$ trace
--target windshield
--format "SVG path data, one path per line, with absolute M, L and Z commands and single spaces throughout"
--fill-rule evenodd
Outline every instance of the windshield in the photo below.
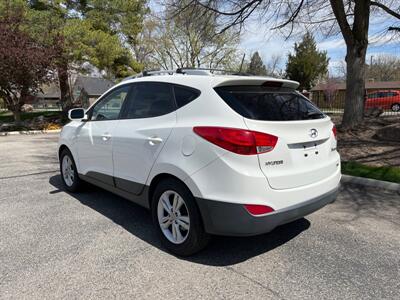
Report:
M 230 86 L 228 87 L 218 87 L 214 89 L 218 94 L 231 108 L 244 117 L 250 119 L 266 121 L 291 121 L 315 119 L 320 119 L 326 116 L 318 109 L 306 98 L 296 91 L 284 89 L 273 89 L 260 86 Z

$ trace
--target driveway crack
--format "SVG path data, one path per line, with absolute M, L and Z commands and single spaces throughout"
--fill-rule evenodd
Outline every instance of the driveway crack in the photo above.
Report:
M 0 180 L 7 179 L 19 178 L 24 177 L 32 176 L 36 175 L 47 174 L 52 173 L 59 172 L 59 170 L 51 170 L 47 171 L 43 171 L 34 173 L 30 173 L 26 174 L 16 175 L 10 176 L 0 177 Z
M 280 299 L 284 300 L 286 298 L 284 298 L 277 292 L 273 290 L 267 286 L 259 282 L 244 274 L 236 270 L 232 267 L 228 266 L 229 267 L 224 267 L 228 270 L 233 272 L 257 285 L 267 290 Z

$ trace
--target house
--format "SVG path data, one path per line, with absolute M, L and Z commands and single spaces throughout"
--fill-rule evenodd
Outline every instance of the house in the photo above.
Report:
M 102 95 L 106 91 L 114 85 L 114 83 L 107 79 L 93 77 L 83 76 L 78 76 L 75 81 L 73 91 L 73 96 L 76 102 L 80 103 L 82 107 L 88 107 L 96 101 L 98 97 Z
M 34 97 L 30 97 L 26 102 L 26 104 L 31 104 L 35 108 L 57 109 L 60 105 L 60 101 L 61 95 L 60 90 L 58 86 L 58 83 L 54 83 L 50 84 L 41 86 L 42 92 L 37 93 Z
M 112 81 L 102 78 L 79 75 L 76 76 L 71 85 L 73 100 L 76 106 L 88 107 L 100 96 L 115 84 Z M 35 108 L 43 108 L 50 109 L 59 108 L 60 106 L 61 93 L 57 82 L 47 85 L 42 86 L 42 92 L 36 94 L 31 103 Z
M 318 107 L 323 108 L 336 108 L 340 109 L 344 108 L 344 103 L 346 87 L 345 83 L 328 82 L 328 83 L 319 84 L 311 89 L 311 99 Z M 378 90 L 400 90 L 400 81 L 377 82 L 373 81 L 367 81 L 365 87 L 367 94 L 374 92 Z

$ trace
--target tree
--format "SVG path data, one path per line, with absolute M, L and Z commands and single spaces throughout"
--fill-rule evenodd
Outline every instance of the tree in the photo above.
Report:
M 296 43 L 294 47 L 294 54 L 289 54 L 286 69 L 286 75 L 287 77 L 300 83 L 299 90 L 310 90 L 314 85 L 316 80 L 321 77 L 326 75 L 328 71 L 328 66 L 329 60 L 327 57 L 327 52 L 325 51 L 320 52 L 317 48 L 316 43 L 313 37 L 310 33 L 306 33 L 303 37 L 302 41 L 298 44 Z
M 326 83 L 324 86 L 323 95 L 324 93 L 324 100 L 330 109 L 331 107 L 332 109 L 333 104 L 339 93 L 338 88 L 338 80 L 334 78 L 327 78 Z
M 49 47 L 40 44 L 31 38 L 28 34 L 21 30 L 24 21 L 22 14 L 9 11 L 9 15 L 2 15 L 0 22 L 0 96 L 4 101 L 7 108 L 13 112 L 14 119 L 18 124 L 21 120 L 20 114 L 22 107 L 29 96 L 35 94 L 39 91 L 42 84 L 51 81 L 53 78 L 51 71 L 56 54 L 56 49 L 53 47 Z
M 268 75 L 276 77 L 283 77 L 284 73 L 284 71 L 280 68 L 280 64 L 282 60 L 282 56 L 279 54 L 273 54 L 267 64 L 267 69 Z
M 236 62 L 237 57 L 236 53 L 239 40 L 239 36 L 234 30 L 228 30 L 222 34 L 218 34 L 216 19 L 214 14 L 206 9 L 196 6 L 188 6 L 181 14 L 175 14 L 172 10 L 165 9 L 164 14 L 161 18 L 152 17 L 146 20 L 144 32 L 141 34 L 141 38 L 135 43 L 131 43 L 137 58 L 144 62 L 145 65 L 157 68 L 168 69 L 187 67 L 199 67 L 214 68 L 229 67 Z M 179 7 L 186 7 L 190 1 L 179 1 Z
M 371 57 L 371 63 L 367 67 L 367 76 L 368 80 L 381 81 L 396 81 L 400 80 L 400 59 L 395 56 L 389 55 L 379 55 L 375 57 Z
M 263 76 L 267 75 L 267 70 L 257 50 L 251 57 L 247 70 L 248 73 L 251 74 L 256 75 Z
M 365 77 L 366 65 L 366 53 L 368 46 L 368 38 L 369 22 L 371 17 L 378 14 L 384 14 L 399 21 L 400 17 L 397 5 L 398 1 L 386 0 L 353 0 L 349 1 L 339 0 L 332 0 L 328 2 L 324 0 L 307 1 L 303 0 L 285 0 L 281 1 L 259 0 L 192 0 L 190 4 L 205 7 L 220 17 L 220 32 L 224 32 L 230 28 L 239 26 L 240 29 L 251 16 L 257 16 L 262 19 L 274 29 L 282 32 L 288 37 L 303 30 L 319 29 L 323 34 L 330 35 L 341 33 L 345 42 L 347 50 L 346 55 L 346 84 L 345 109 L 341 127 L 350 129 L 355 127 L 362 122 L 364 113 Z M 400 27 L 391 25 L 387 30 L 393 32 Z
M 97 68 L 107 78 L 119 78 L 127 76 L 141 68 L 134 59 L 126 44 L 135 40 L 137 35 L 140 31 L 144 15 L 147 11 L 145 0 L 108 1 L 104 0 L 76 0 L 54 1 L 50 0 L 40 1 L 28 1 L 32 27 L 29 31 L 36 38 L 50 44 L 56 39 L 62 41 L 56 64 L 61 94 L 61 103 L 65 112 L 72 106 L 72 98 L 69 77 L 70 70 L 77 69 L 81 71 L 83 63 L 88 63 Z M 48 33 L 43 36 L 43 32 Z

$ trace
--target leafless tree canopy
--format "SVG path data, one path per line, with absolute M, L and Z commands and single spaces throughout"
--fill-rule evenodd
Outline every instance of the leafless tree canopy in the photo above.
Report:
M 317 29 L 326 35 L 336 34 L 341 31 L 348 35 L 349 30 L 358 30 L 353 24 L 359 24 L 359 20 L 355 20 L 356 10 L 356 2 L 364 2 L 365 6 L 371 6 L 371 12 L 377 15 L 384 13 L 400 21 L 400 7 L 397 0 L 382 0 L 376 1 L 364 0 L 360 1 L 354 0 L 332 0 L 328 1 L 324 0 L 189 0 L 185 6 L 181 5 L 179 0 L 174 0 L 168 4 L 176 10 L 180 11 L 196 5 L 202 6 L 212 11 L 219 16 L 219 24 L 221 32 L 236 26 L 240 28 L 245 25 L 246 21 L 250 19 L 261 19 L 269 28 L 279 30 L 287 36 L 300 31 L 304 32 L 304 27 L 308 30 L 313 29 Z M 400 25 L 398 21 L 386 29 L 388 30 L 400 30 Z
M 371 62 L 367 69 L 367 76 L 368 80 L 379 81 L 396 81 L 400 80 L 400 60 L 398 57 L 390 55 L 379 55 L 371 58 Z
M 237 45 L 239 41 L 239 36 L 238 32 L 232 29 L 226 30 L 223 34 L 218 34 L 217 16 L 209 10 L 201 6 L 197 5 L 187 6 L 191 1 L 180 1 L 176 3 L 172 1 L 168 1 L 162 16 L 151 16 L 145 23 L 145 27 L 139 38 L 139 43 L 133 46 L 138 61 L 143 63 L 145 68 L 159 68 L 168 69 L 180 67 L 205 67 L 212 68 L 229 67 L 233 64 L 237 63 Z
M 327 36 L 341 33 L 346 44 L 347 49 L 346 58 L 346 96 L 344 114 L 342 124 L 344 128 L 352 129 L 362 122 L 364 114 L 364 103 L 366 68 L 366 55 L 369 42 L 369 29 L 371 16 L 378 16 L 382 14 L 393 20 L 394 24 L 385 31 L 399 31 L 400 13 L 399 0 L 271 0 L 194 0 L 188 1 L 186 7 L 181 7 L 178 0 L 173 0 L 171 6 L 177 13 L 189 7 L 198 6 L 204 7 L 218 16 L 218 23 L 221 33 L 233 27 L 241 29 L 247 21 L 252 18 L 263 21 L 267 27 L 281 32 L 287 37 L 300 32 L 318 30 Z

